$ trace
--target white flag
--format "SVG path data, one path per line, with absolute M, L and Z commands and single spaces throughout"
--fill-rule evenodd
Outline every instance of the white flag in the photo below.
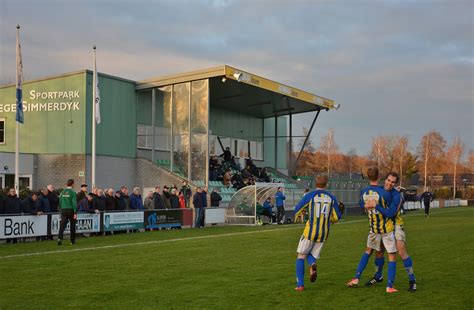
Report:
M 95 82 L 95 86 L 94 84 L 95 90 L 94 106 L 95 110 L 95 120 L 97 124 L 100 124 L 101 120 L 100 111 L 100 97 L 99 84 L 97 70 L 95 52 L 95 47 L 94 50 L 94 74 L 93 79 Z
M 16 49 L 16 121 L 19 123 L 24 123 L 24 113 L 23 109 L 22 90 L 23 76 L 22 71 L 23 65 L 22 63 L 21 48 L 19 40 L 19 32 L 20 26 L 17 26 Z

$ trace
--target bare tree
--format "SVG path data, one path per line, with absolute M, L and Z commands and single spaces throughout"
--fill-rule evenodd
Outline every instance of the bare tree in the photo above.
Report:
M 321 139 L 321 143 L 319 147 L 319 151 L 327 156 L 327 172 L 329 177 L 330 175 L 332 158 L 336 153 L 338 150 L 338 146 L 335 141 L 335 131 L 333 128 L 329 129 L 328 134 L 322 137 Z
M 398 136 L 394 139 L 396 139 L 395 147 L 396 151 L 395 152 L 398 158 L 399 165 L 400 185 L 401 186 L 403 185 L 404 165 L 404 161 L 408 160 L 407 159 L 408 147 L 408 137 L 406 136 L 402 136 L 400 137 Z
M 349 178 L 352 179 L 352 172 L 354 168 L 354 162 L 357 157 L 357 153 L 355 148 L 351 148 L 347 154 L 349 161 Z
M 457 173 L 458 165 L 464 152 L 464 145 L 459 137 L 456 137 L 453 142 L 453 143 L 449 148 L 447 153 L 448 155 L 448 160 L 449 160 L 453 170 L 453 199 L 455 199 L 456 193 L 457 177 Z
M 446 146 L 446 142 L 439 132 L 431 131 L 423 136 L 420 144 L 418 147 L 418 152 L 420 160 L 421 167 L 423 171 L 424 177 L 424 190 L 427 191 L 427 180 L 433 171 L 437 171 L 443 158 L 444 154 L 444 150 Z
M 386 140 L 384 136 L 378 136 L 373 139 L 372 145 L 372 149 L 371 154 L 374 159 L 377 163 L 378 170 L 381 171 L 381 167 L 384 156 L 384 151 L 386 147 Z

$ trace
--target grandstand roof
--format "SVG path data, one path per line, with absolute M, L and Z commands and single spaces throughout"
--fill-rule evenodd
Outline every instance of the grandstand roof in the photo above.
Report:
M 324 109 L 335 109 L 336 105 L 334 101 L 278 82 L 226 65 L 222 65 L 217 67 L 153 78 L 136 82 L 136 89 L 141 90 L 204 79 L 209 79 L 211 106 L 233 110 L 250 114 L 259 117 L 265 118 L 284 115 L 301 113 Z

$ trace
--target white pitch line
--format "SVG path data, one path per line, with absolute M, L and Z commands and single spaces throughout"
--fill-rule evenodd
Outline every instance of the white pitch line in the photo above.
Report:
M 287 230 L 297 229 L 301 229 L 302 224 L 297 226 L 277 228 L 278 229 L 270 229 L 258 231 L 251 231 L 231 233 L 201 236 L 180 238 L 161 240 L 157 240 L 141 242 L 119 244 L 102 246 L 81 248 L 77 248 L 69 250 L 60 250 L 28 253 L 8 255 L 4 256 L 0 256 L 1 260 L 12 258 L 36 256 L 43 255 L 52 254 L 67 253 L 85 251 L 120 248 L 124 247 L 157 244 L 172 242 L 196 240 L 203 239 L 223 237 L 228 237 L 245 235 L 278 231 Z M 359 219 L 361 220 L 356 220 L 338 223 L 337 225 L 354 223 L 367 221 L 367 219 Z M 433 214 L 442 214 L 446 213 L 467 210 L 465 209 L 456 209 L 440 212 L 434 212 Z M 405 215 L 404 217 L 418 216 L 422 216 L 425 214 L 414 214 L 410 215 Z

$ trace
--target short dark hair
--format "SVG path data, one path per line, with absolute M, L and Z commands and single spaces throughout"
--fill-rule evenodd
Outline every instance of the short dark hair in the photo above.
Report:
M 88 187 L 88 185 L 86 184 L 81 184 L 81 188 L 84 187 Z
M 70 186 L 74 185 L 74 180 L 72 179 L 68 179 L 66 185 L 68 186 Z
M 321 174 L 316 177 L 316 187 L 319 188 L 325 188 L 328 182 L 328 176 L 324 174 Z
M 397 173 L 393 171 L 392 171 L 388 173 L 386 177 L 386 179 L 390 176 L 392 176 L 396 178 L 396 182 L 397 184 L 399 180 L 399 176 L 398 173 Z
M 378 181 L 379 175 L 379 171 L 377 167 L 369 167 L 367 170 L 367 176 L 370 181 Z

